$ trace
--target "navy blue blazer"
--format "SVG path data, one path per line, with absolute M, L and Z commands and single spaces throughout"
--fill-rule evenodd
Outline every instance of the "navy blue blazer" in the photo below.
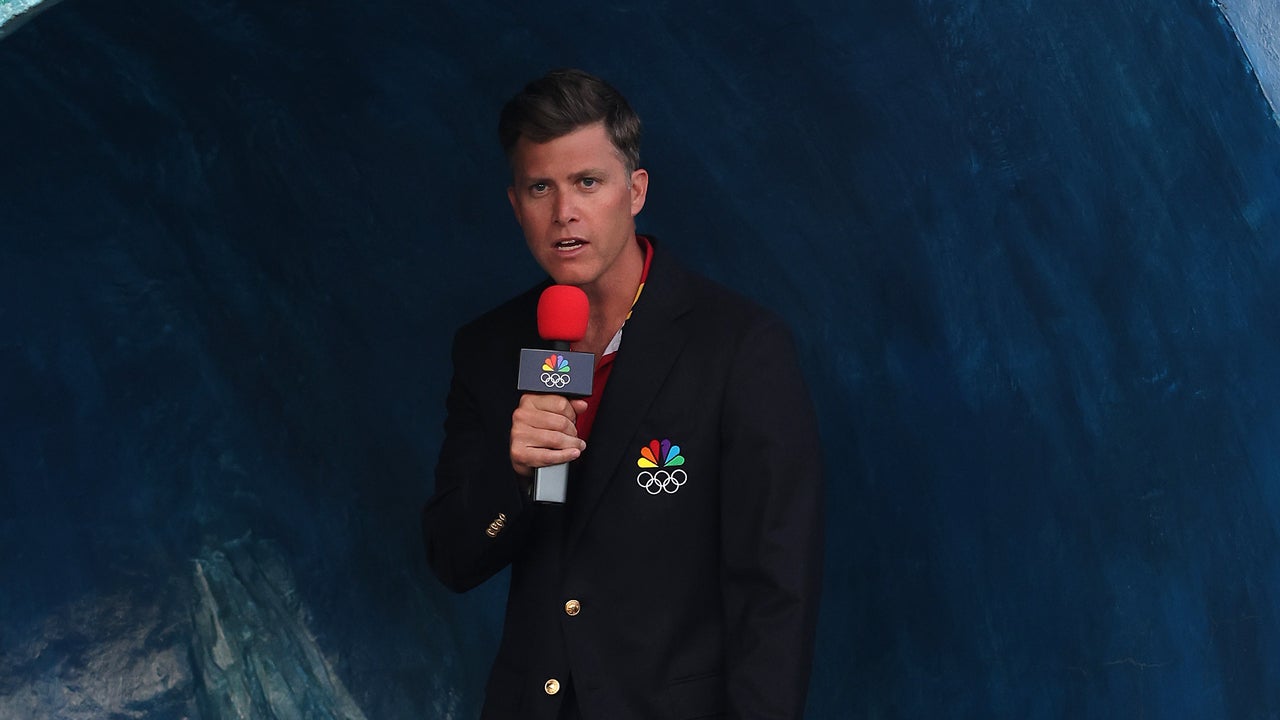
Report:
M 515 389 L 518 349 L 537 346 L 536 307 L 540 285 L 458 330 L 453 349 L 454 372 L 434 493 L 423 512 L 424 534 L 430 566 L 445 586 L 462 593 L 511 564 L 512 573 L 502 641 L 488 683 L 482 718 L 555 719 L 570 682 L 587 720 L 652 720 L 656 718 L 801 718 L 811 662 L 820 584 L 823 491 L 817 428 L 789 333 L 777 316 L 701 277 L 682 270 L 656 245 L 647 284 L 627 324 L 585 453 L 572 465 L 564 507 L 532 504 L 509 462 L 508 434 L 519 394 Z

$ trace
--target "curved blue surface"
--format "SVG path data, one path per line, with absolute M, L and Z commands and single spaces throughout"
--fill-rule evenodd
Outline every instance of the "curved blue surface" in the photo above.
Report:
M 644 162 L 654 180 L 641 223 L 693 266 L 774 306 L 793 323 L 820 413 L 830 477 L 826 581 L 810 718 L 1272 718 L 1280 707 L 1280 288 L 1280 130 L 1238 41 L 1214 3 L 749 3 L 733 10 L 660 3 L 417 6 L 323 2 L 300 6 L 186 0 L 170 3 L 61 3 L 0 42 L 0 717 L 225 717 L 237 698 L 269 704 L 269 692 L 218 693 L 251 674 L 216 676 L 217 615 L 245 640 L 240 658 L 315 679 L 286 697 L 319 713 L 354 704 L 367 718 L 472 717 L 501 622 L 502 579 L 462 597 L 448 595 L 426 573 L 416 528 L 440 434 L 451 328 L 537 278 L 503 196 L 506 170 L 493 134 L 497 108 L 522 82 L 554 65 L 581 65 L 615 81 L 646 119 Z M 242 597 L 262 597 L 291 630 L 272 634 Z

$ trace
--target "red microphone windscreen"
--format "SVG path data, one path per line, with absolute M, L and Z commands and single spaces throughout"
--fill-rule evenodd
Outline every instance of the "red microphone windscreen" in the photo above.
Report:
M 539 334 L 544 340 L 575 342 L 584 339 L 587 328 L 589 313 L 589 301 L 584 291 L 577 287 L 568 285 L 552 285 L 544 290 L 540 297 L 537 310 L 537 315 Z

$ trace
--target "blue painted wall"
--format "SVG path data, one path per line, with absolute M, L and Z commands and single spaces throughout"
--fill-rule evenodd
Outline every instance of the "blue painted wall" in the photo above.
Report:
M 503 580 L 457 598 L 429 579 L 418 543 L 416 510 L 429 492 L 448 372 L 447 341 L 454 326 L 538 278 L 506 206 L 504 166 L 492 131 L 498 106 L 527 79 L 554 65 L 580 65 L 612 79 L 643 114 L 652 190 L 641 224 L 694 266 L 780 310 L 794 325 L 820 412 L 830 473 L 827 576 L 810 718 L 1273 718 L 1280 714 L 1280 292 L 1280 131 L 1231 29 L 1211 2 L 1019 3 L 777 3 L 690 9 L 679 3 L 416 6 L 317 2 L 301 7 L 188 0 L 170 3 L 60 3 L 0 42 L 0 717 L 217 717 L 198 657 L 196 568 L 253 555 L 277 572 L 280 606 L 300 617 L 355 703 L 371 718 L 471 716 L 499 628 Z

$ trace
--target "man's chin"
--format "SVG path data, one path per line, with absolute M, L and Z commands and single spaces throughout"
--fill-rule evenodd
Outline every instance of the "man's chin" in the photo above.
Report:
M 581 287 L 590 284 L 593 278 L 587 273 L 575 271 L 562 267 L 543 268 L 556 284 Z

